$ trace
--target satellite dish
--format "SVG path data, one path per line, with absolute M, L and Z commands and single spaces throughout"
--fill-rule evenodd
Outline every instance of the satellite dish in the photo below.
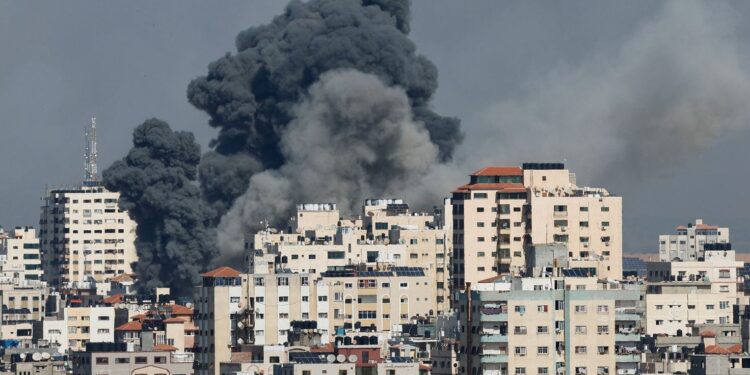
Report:
M 348 360 L 351 363 L 356 363 L 358 358 L 356 355 L 352 354 L 353 355 L 349 355 Z
M 345 362 L 346 360 L 346 356 L 342 354 L 339 354 L 337 357 L 337 361 L 341 363 Z
M 242 338 L 238 338 L 237 341 L 238 344 L 241 345 L 245 342 L 244 341 Z
M 61 347 L 58 347 L 57 352 L 60 354 L 65 354 L 65 349 Z
M 334 363 L 336 359 L 336 356 L 333 354 L 328 354 L 326 358 L 328 363 Z
M 22 361 L 25 360 L 26 356 L 26 353 L 21 353 L 19 356 Z
M 46 352 L 43 352 L 41 353 L 42 359 L 47 360 L 51 358 L 51 357 L 50 353 Z
M 42 359 L 42 355 L 38 352 L 34 352 L 32 356 L 32 360 L 35 361 L 40 361 Z
M 242 322 L 238 322 L 237 324 L 237 328 L 239 329 L 243 329 L 244 328 L 244 324 Z

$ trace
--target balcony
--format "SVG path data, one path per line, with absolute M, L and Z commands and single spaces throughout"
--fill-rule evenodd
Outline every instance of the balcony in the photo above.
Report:
M 508 355 L 492 354 L 488 355 L 484 354 L 482 354 L 480 358 L 480 362 L 483 363 L 508 363 Z
M 616 357 L 616 362 L 619 363 L 640 363 L 641 359 L 641 355 L 639 354 L 617 354 Z
M 617 333 L 615 337 L 616 342 L 639 342 L 641 339 L 641 335 L 638 333 Z
M 616 321 L 639 321 L 642 317 L 638 314 L 632 313 L 616 312 L 615 317 Z
M 504 322 L 508 320 L 508 314 L 506 313 L 486 314 L 482 313 L 480 316 L 480 321 L 485 322 Z
M 508 336 L 506 335 L 495 334 L 491 335 L 484 335 L 480 336 L 480 343 L 507 343 L 508 341 Z

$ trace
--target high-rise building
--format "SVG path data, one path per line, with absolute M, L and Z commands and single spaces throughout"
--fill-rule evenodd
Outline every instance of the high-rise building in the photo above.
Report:
M 80 286 L 90 282 L 105 282 L 118 275 L 132 272 L 131 264 L 138 259 L 134 243 L 136 224 L 118 205 L 119 193 L 107 191 L 104 187 L 92 185 L 71 189 L 52 190 L 45 198 L 45 203 L 41 210 L 40 235 L 44 276 L 51 286 L 67 288 Z
M 6 257 L 0 266 L 3 277 L 7 279 L 28 280 L 40 280 L 42 273 L 39 240 L 33 227 L 18 227 L 3 241 L 5 245 L 0 245 L 0 253 Z
M 702 219 L 697 219 L 694 223 L 690 223 L 686 226 L 681 225 L 675 228 L 677 233 L 673 234 L 659 236 L 659 259 L 666 262 L 674 260 L 693 261 L 703 260 L 704 256 L 704 247 L 706 244 L 723 243 L 729 243 L 729 229 L 720 227 L 716 225 L 705 224 Z
M 92 282 L 105 282 L 118 275 L 132 272 L 131 264 L 138 259 L 134 243 L 136 223 L 118 205 L 119 193 L 106 190 L 99 182 L 97 164 L 96 123 L 94 118 L 86 131 L 84 179 L 80 187 L 71 189 L 58 189 L 49 191 L 45 197 L 41 212 L 39 233 L 42 253 L 42 264 L 45 279 L 52 287 L 77 288 Z
M 230 361 L 232 348 L 240 344 L 237 329 L 245 328 L 240 325 L 245 309 L 247 299 L 243 297 L 241 273 L 229 267 L 221 267 L 206 273 L 202 274 L 202 283 L 197 289 L 195 305 L 195 321 L 199 330 L 196 338 L 195 353 L 195 370 L 197 375 L 220 375 L 220 362 Z
M 459 316 L 462 327 L 461 344 L 463 351 L 459 356 L 459 374 L 636 374 L 641 355 L 633 350 L 641 341 L 641 312 L 639 305 L 641 293 L 637 288 L 629 289 L 627 285 L 604 285 L 594 277 L 577 277 L 509 278 L 497 276 L 472 285 L 470 291 L 460 296 L 462 301 Z
M 521 167 L 485 167 L 471 174 L 469 183 L 459 187 L 452 193 L 453 265 L 453 290 L 462 290 L 466 283 L 472 283 L 499 274 L 523 275 L 527 267 L 527 256 L 536 245 L 561 244 L 567 249 L 569 266 L 589 268 L 592 276 L 621 278 L 622 230 L 622 199 L 609 193 L 605 188 L 577 187 L 575 176 L 560 163 L 526 163 Z

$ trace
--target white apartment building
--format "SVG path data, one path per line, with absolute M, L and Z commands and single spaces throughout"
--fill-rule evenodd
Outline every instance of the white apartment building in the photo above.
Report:
M 317 299 L 315 292 L 314 280 L 311 280 L 309 274 L 293 273 L 287 270 L 281 270 L 271 273 L 246 275 L 243 288 L 247 288 L 247 295 L 254 309 L 253 343 L 257 345 L 281 345 L 287 343 L 287 336 L 292 321 L 311 320 L 316 320 L 317 314 Z
M 466 283 L 474 283 L 498 274 L 522 274 L 526 267 L 526 252 L 535 245 L 548 244 L 563 244 L 568 248 L 570 264 L 578 266 L 590 266 L 595 269 L 598 277 L 620 279 L 622 274 L 622 198 L 611 194 L 602 188 L 577 187 L 575 176 L 560 163 L 526 163 L 521 167 L 485 167 L 471 174 L 469 183 L 461 186 L 453 191 L 451 212 L 453 235 L 453 290 L 462 290 Z
M 647 262 L 648 287 L 646 298 L 647 333 L 654 334 L 680 335 L 690 331 L 690 326 L 697 324 L 726 324 L 732 322 L 734 306 L 739 302 L 737 270 L 743 266 L 743 262 L 735 260 L 735 253 L 730 244 L 714 244 L 706 247 L 703 261 Z
M 693 261 L 697 261 L 703 258 L 704 254 L 704 247 L 706 244 L 723 243 L 729 243 L 729 229 L 704 223 L 702 219 L 696 219 L 694 223 L 690 223 L 686 226 L 681 225 L 675 228 L 677 234 L 667 234 L 659 236 L 659 259 L 666 262 L 674 260 Z
M 40 252 L 39 240 L 33 227 L 16 227 L 6 238 L 0 248 L 0 254 L 4 255 L 4 260 L 0 266 L 0 270 L 4 279 L 33 280 L 41 280 L 42 270 Z
M 118 275 L 132 272 L 131 264 L 138 259 L 134 243 L 136 224 L 118 205 L 119 193 L 107 191 L 104 187 L 92 183 L 75 189 L 52 190 L 45 198 L 45 203 L 41 210 L 40 227 L 40 238 L 44 276 L 52 287 L 76 287 L 92 281 L 105 282 Z
M 298 205 L 296 215 L 288 226 L 294 230 L 289 234 L 272 229 L 266 229 L 254 234 L 250 244 L 247 259 L 250 271 L 257 274 L 272 273 L 278 268 L 288 269 L 294 272 L 309 274 L 310 280 L 316 280 L 329 268 L 365 264 L 370 268 L 386 265 L 423 268 L 428 277 L 433 279 L 438 292 L 436 314 L 449 310 L 450 246 L 448 231 L 440 227 L 433 215 L 410 212 L 407 205 L 400 199 L 366 200 L 363 209 L 363 219 L 341 219 L 333 204 L 310 204 Z
M 68 344 L 67 345 L 68 349 L 74 351 L 84 351 L 87 343 L 97 343 L 95 342 L 109 343 L 114 342 L 115 334 L 115 307 L 96 306 L 94 307 L 66 307 L 64 311 L 64 320 L 66 321 L 67 331 L 61 338 L 60 333 L 52 330 L 58 329 L 59 325 L 54 323 L 49 328 L 48 334 L 50 338 L 61 340 L 67 337 Z

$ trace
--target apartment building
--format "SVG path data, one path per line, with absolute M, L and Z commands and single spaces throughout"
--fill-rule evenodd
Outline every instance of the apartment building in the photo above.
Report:
M 246 309 L 247 303 L 247 296 L 243 296 L 242 279 L 240 272 L 229 267 L 221 267 L 206 273 L 202 274 L 202 284 L 197 288 L 195 308 L 195 321 L 198 328 L 195 349 L 195 374 L 200 375 L 220 375 L 220 362 L 230 361 L 232 348 L 238 344 L 237 330 L 244 328 L 239 324 L 251 310 Z
M 723 243 L 729 243 L 729 229 L 704 223 L 702 219 L 697 219 L 694 223 L 690 223 L 686 226 L 681 225 L 675 228 L 677 234 L 667 234 L 659 236 L 659 257 L 660 261 L 668 262 L 674 260 L 693 261 L 697 261 L 702 259 L 704 255 L 704 245 L 708 244 Z
M 636 347 L 640 340 L 639 326 L 640 316 L 630 310 L 640 298 L 639 291 L 601 283 L 594 277 L 532 278 L 506 278 L 498 276 L 473 285 L 470 293 L 463 294 L 459 317 L 462 326 L 461 341 L 463 353 L 459 355 L 459 373 L 496 375 L 519 374 L 615 374 L 637 369 L 640 359 Z
M 118 275 L 132 272 L 131 264 L 138 259 L 134 244 L 135 236 L 135 222 L 130 219 L 127 213 L 118 207 L 119 193 L 107 191 L 104 187 L 94 184 L 88 184 L 75 189 L 51 190 L 44 199 L 45 203 L 41 210 L 40 227 L 40 243 L 42 251 L 42 263 L 46 280 L 54 287 L 74 288 L 92 281 L 105 282 Z
M 619 279 L 622 274 L 621 258 L 622 252 L 622 199 L 601 188 L 578 187 L 573 174 L 560 163 L 526 163 L 521 167 L 485 167 L 471 174 L 469 182 L 452 191 L 451 212 L 453 235 L 453 288 L 461 291 L 466 283 L 474 283 L 498 274 L 524 274 L 528 250 L 537 244 L 562 244 L 567 248 L 570 261 L 575 267 L 592 266 L 599 277 Z
M 115 341 L 115 334 L 116 316 L 114 307 L 93 306 L 91 307 L 66 307 L 64 311 L 64 319 L 66 322 L 67 331 L 65 335 L 68 341 L 68 349 L 71 351 L 82 351 L 86 349 L 86 345 L 90 343 L 111 343 Z
M 34 323 L 41 320 L 45 314 L 45 304 L 47 292 L 46 286 L 43 282 L 36 280 L 15 279 L 3 280 L 0 284 L 0 301 L 2 304 L 0 334 L 3 339 L 13 339 L 18 340 L 24 344 L 30 344 L 33 338 L 34 328 Z
M 338 218 L 338 212 L 333 204 L 310 204 L 298 205 L 296 215 L 290 222 L 291 233 L 285 233 L 269 228 L 254 234 L 246 257 L 252 273 L 268 273 L 277 268 L 284 268 L 295 272 L 308 274 L 311 280 L 317 280 L 328 268 L 364 264 L 373 267 L 384 264 L 407 267 L 422 267 L 438 289 L 436 312 L 440 313 L 449 310 L 450 245 L 448 232 L 442 228 L 433 215 L 410 212 L 407 204 L 398 199 L 384 200 L 366 200 L 363 209 L 364 220 Z
M 371 270 L 352 268 L 334 269 L 325 272 L 317 284 L 317 306 L 318 316 L 314 318 L 318 323 L 318 328 L 325 330 L 330 335 L 334 332 L 343 332 L 349 330 L 372 332 L 390 332 L 393 326 L 411 322 L 412 318 L 418 316 L 423 317 L 434 316 L 437 308 L 436 289 L 433 279 L 426 274 L 421 267 L 392 267 Z M 324 343 L 326 338 L 324 333 Z
M 729 243 L 704 244 L 703 260 L 689 261 L 647 262 L 648 287 L 646 298 L 647 320 L 647 331 L 651 334 L 681 335 L 689 331 L 691 326 L 698 324 L 725 324 L 733 322 L 734 307 L 738 304 L 740 296 L 737 287 L 739 280 L 737 270 L 743 267 L 743 263 L 735 260 L 735 252 Z
M 317 298 L 315 294 L 315 285 L 309 274 L 303 273 L 294 273 L 287 269 L 280 269 L 271 273 L 247 275 L 247 294 L 254 307 L 253 327 L 250 327 L 252 334 L 251 342 L 257 345 L 281 345 L 287 343 L 287 335 L 293 321 L 317 320 Z
M 101 374 L 116 375 L 161 374 L 166 375 L 184 375 L 193 374 L 193 362 L 194 358 L 192 353 L 176 353 L 170 350 L 159 349 L 148 351 L 127 351 L 124 344 L 112 343 L 100 343 L 98 344 L 88 344 L 85 351 L 72 353 L 71 361 L 73 366 L 73 373 L 79 375 L 97 375 Z
M 26 226 L 28 227 L 16 227 L 6 238 L 0 245 L 0 254 L 4 256 L 4 260 L 0 266 L 0 270 L 4 279 L 34 280 L 41 280 L 42 271 L 40 253 L 39 240 L 37 237 L 35 228 Z

